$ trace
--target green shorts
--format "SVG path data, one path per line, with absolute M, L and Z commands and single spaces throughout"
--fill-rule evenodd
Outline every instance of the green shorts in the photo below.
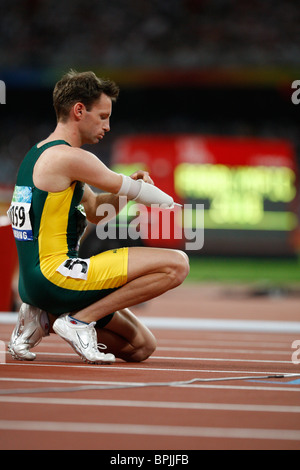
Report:
M 113 317 L 115 312 L 104 317 L 96 322 L 96 328 L 103 328 L 110 322 Z
M 64 313 L 75 312 L 81 310 L 98 301 L 120 288 L 127 282 L 128 248 L 122 248 L 117 250 L 111 250 L 97 255 L 85 260 L 78 258 L 73 258 L 61 260 L 55 265 L 55 269 L 50 270 L 42 269 L 38 266 L 25 273 L 20 268 L 20 273 L 19 290 L 22 301 L 42 309 L 51 314 L 58 316 Z M 106 324 L 111 320 L 113 313 L 110 318 L 102 319 L 98 326 Z M 48 264 L 53 266 L 53 262 Z

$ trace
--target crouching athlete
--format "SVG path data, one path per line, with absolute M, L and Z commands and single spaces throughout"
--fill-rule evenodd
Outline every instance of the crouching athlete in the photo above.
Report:
M 119 199 L 134 200 L 145 205 L 158 204 L 171 208 L 175 202 L 171 197 L 156 187 L 147 172 L 138 171 L 129 177 L 112 171 L 92 153 L 81 148 L 85 144 L 97 144 L 109 130 L 112 104 L 118 97 L 119 89 L 113 81 L 100 79 L 92 72 L 80 72 L 70 71 L 56 84 L 53 94 L 53 101 L 58 123 L 52 134 L 29 150 L 20 166 L 9 213 L 17 246 L 20 267 L 19 292 L 23 303 L 9 345 L 9 350 L 15 359 L 33 360 L 36 355 L 29 350 L 50 332 L 54 332 L 68 342 L 84 361 L 91 363 L 112 363 L 117 357 L 127 361 L 143 361 L 151 355 L 156 347 L 156 340 L 147 327 L 128 309 L 132 306 L 150 300 L 181 284 L 189 273 L 189 262 L 185 253 L 177 250 L 141 247 L 123 248 L 100 253 L 87 259 L 81 259 L 78 255 L 79 241 L 87 219 L 96 225 L 104 218 L 97 214 L 97 208 L 104 203 L 119 207 Z M 91 187 L 99 189 L 102 193 L 96 193 Z

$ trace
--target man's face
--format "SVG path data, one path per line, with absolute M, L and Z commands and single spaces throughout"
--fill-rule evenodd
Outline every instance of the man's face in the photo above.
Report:
M 100 98 L 93 104 L 89 111 L 83 105 L 82 114 L 82 118 L 79 123 L 83 144 L 89 143 L 90 144 L 95 144 L 102 140 L 106 132 L 110 131 L 110 118 L 112 110 L 112 102 L 110 98 L 106 95 L 102 94 Z

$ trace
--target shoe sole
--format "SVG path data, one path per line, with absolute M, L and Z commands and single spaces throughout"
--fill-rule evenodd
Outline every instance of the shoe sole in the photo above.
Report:
M 21 361 L 32 361 L 36 359 L 36 355 L 34 353 L 30 353 L 35 355 L 31 358 L 28 358 L 20 356 L 14 351 L 10 345 L 8 345 L 8 350 L 11 355 L 13 359 Z

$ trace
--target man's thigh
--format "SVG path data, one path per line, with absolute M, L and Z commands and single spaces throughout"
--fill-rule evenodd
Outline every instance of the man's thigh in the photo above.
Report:
M 178 250 L 163 248 L 141 247 L 130 247 L 128 250 L 128 270 L 127 281 L 129 282 L 134 279 L 153 273 L 162 272 L 167 272 L 171 268 L 178 265 L 179 261 L 181 264 L 184 260 L 188 261 L 187 255 L 185 253 Z

